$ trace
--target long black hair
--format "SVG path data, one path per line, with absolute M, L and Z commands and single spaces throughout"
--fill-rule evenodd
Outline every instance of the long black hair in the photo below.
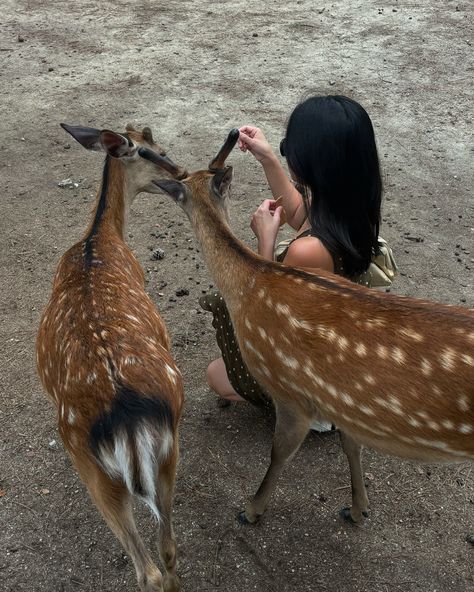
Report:
M 379 234 L 382 185 L 379 162 L 372 123 L 366 111 L 355 101 L 343 96 L 314 96 L 301 103 L 295 108 L 288 121 L 286 135 L 281 147 L 290 169 L 297 181 L 311 192 L 311 202 L 308 215 L 313 233 L 320 239 L 335 259 L 341 261 L 343 275 L 353 277 L 367 270 L 373 254 L 378 252 L 377 238 Z

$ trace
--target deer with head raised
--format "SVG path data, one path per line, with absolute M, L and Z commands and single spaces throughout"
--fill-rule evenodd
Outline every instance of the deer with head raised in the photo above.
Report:
M 336 424 L 340 429 L 343 448 L 348 458 L 352 484 L 352 506 L 341 511 L 345 519 L 361 522 L 369 509 L 361 464 L 361 444 L 391 455 L 432 462 L 474 460 L 474 310 L 377 292 L 325 271 L 316 274 L 263 259 L 234 237 L 228 223 L 226 201 L 233 170 L 224 161 L 238 138 L 239 130 L 233 130 L 220 152 L 207 169 L 194 172 L 181 181 L 165 180 L 157 183 L 186 213 L 200 243 L 207 266 L 228 307 L 243 358 L 252 374 L 271 396 L 276 409 L 276 423 L 270 466 L 257 492 L 240 516 L 242 521 L 255 522 L 264 511 L 284 465 L 296 452 L 307 434 L 313 420 L 322 417 Z
M 62 256 L 54 278 L 52 294 L 41 320 L 36 344 L 38 373 L 45 389 L 57 407 L 59 432 L 72 461 L 98 509 L 133 561 L 139 585 L 143 592 L 173 591 L 180 589 L 176 571 L 176 547 L 171 518 L 173 493 L 178 455 L 178 425 L 184 398 L 181 375 L 170 353 L 170 340 L 165 326 L 152 301 L 145 291 L 143 270 L 124 240 L 124 227 L 129 207 L 138 192 L 159 192 L 154 182 L 172 174 L 179 178 L 187 174 L 167 158 L 163 149 L 155 143 L 149 127 L 137 132 L 131 125 L 123 135 L 111 131 L 61 124 L 86 149 L 106 152 L 101 185 L 92 219 L 84 236 Z M 165 569 L 164 578 L 146 549 L 135 524 L 132 511 L 132 500 L 134 496 L 147 504 L 160 523 L 160 553 Z M 159 164 L 152 163 L 154 154 L 159 154 Z

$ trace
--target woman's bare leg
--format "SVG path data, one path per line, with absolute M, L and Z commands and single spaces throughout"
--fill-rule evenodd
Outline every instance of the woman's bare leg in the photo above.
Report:
M 222 356 L 209 364 L 206 374 L 208 385 L 222 398 L 231 401 L 245 401 L 234 389 L 229 381 L 225 365 Z

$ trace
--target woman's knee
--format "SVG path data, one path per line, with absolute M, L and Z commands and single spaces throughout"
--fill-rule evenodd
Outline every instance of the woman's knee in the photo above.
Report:
M 222 371 L 223 361 L 221 357 L 212 361 L 208 366 L 206 372 L 206 378 L 209 386 L 217 391 L 217 386 L 219 382 L 219 378 Z M 225 371 L 225 365 L 224 368 Z

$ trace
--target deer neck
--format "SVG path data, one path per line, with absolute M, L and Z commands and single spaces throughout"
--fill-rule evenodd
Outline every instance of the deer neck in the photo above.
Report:
M 214 208 L 207 203 L 194 208 L 190 218 L 196 235 L 201 246 L 206 265 L 219 290 L 230 309 L 234 303 L 238 304 L 244 291 L 248 287 L 250 279 L 254 276 L 259 261 L 258 256 L 234 236 L 227 222 L 223 220 L 222 215 Z
M 104 163 L 103 174 L 92 221 L 86 233 L 86 238 L 92 239 L 98 233 L 101 226 L 106 225 L 111 228 L 123 239 L 124 237 L 126 220 L 129 206 L 134 196 L 129 195 L 130 191 L 127 182 L 124 165 L 118 159 L 114 159 L 107 156 Z

